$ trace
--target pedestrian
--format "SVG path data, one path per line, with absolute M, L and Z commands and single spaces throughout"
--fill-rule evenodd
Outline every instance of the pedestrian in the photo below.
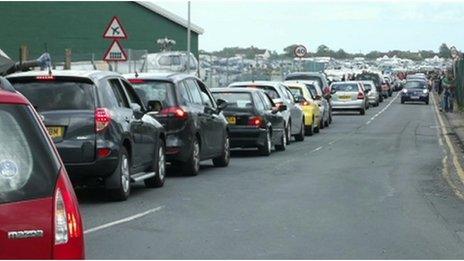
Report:
M 446 112 L 453 112 L 454 106 L 455 86 L 454 79 L 451 71 L 448 71 L 442 81 L 441 80 L 443 90 L 442 95 L 442 110 Z

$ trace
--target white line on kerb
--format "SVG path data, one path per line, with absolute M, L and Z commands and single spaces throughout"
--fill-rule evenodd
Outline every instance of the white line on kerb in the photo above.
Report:
M 165 206 L 161 206 L 138 214 L 133 215 L 129 217 L 111 222 L 92 228 L 84 231 L 84 234 L 88 234 L 91 233 L 104 229 L 120 224 L 132 221 L 133 220 L 140 218 L 149 214 L 152 213 L 156 212 L 162 209 Z

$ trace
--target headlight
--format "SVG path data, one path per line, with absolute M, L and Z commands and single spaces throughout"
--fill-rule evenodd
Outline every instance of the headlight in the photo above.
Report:
M 403 89 L 402 91 L 403 93 L 407 93 L 408 92 L 407 89 Z
M 427 88 L 426 90 L 425 88 L 423 91 L 424 94 L 427 94 L 428 92 Z

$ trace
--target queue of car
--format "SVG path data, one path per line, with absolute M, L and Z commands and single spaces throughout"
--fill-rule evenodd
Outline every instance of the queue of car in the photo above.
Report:
M 299 142 L 332 124 L 332 110 L 355 110 L 363 116 L 370 105 L 378 106 L 388 95 L 382 97 L 382 77 L 367 73 L 352 81 L 329 83 L 323 73 L 295 73 L 288 75 L 284 82 L 262 81 L 236 82 L 222 88 L 209 89 L 205 83 L 195 76 L 177 73 L 146 73 L 121 75 L 113 72 L 64 70 L 60 71 L 35 71 L 12 74 L 0 80 L 0 137 L 2 141 L 0 148 L 0 232 L 0 245 L 7 247 L 0 251 L 0 258 L 56 258 L 77 259 L 85 257 L 82 221 L 73 187 L 103 189 L 111 200 L 122 201 L 130 197 L 131 183 L 143 181 L 147 188 L 158 188 L 164 186 L 167 168 L 193 176 L 200 174 L 200 161 L 211 160 L 215 167 L 229 166 L 231 149 L 256 148 L 261 156 L 269 156 L 275 151 L 285 151 L 292 140 Z M 421 80 L 414 79 L 407 82 L 402 93 L 402 102 L 425 94 Z M 4 213 L 19 213 L 11 217 Z

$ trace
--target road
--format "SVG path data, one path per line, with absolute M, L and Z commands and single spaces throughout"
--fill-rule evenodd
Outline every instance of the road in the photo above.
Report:
M 456 197 L 442 176 L 442 160 L 445 152 L 439 142 L 437 121 L 431 105 L 402 105 L 393 96 L 377 108 L 370 108 L 365 116 L 343 113 L 335 115 L 333 125 L 301 143 L 294 142 L 285 152 L 277 152 L 268 157 L 263 157 L 252 151 L 234 152 L 229 168 L 213 168 L 211 163 L 205 162 L 198 177 L 169 176 L 165 188 L 150 190 L 137 183 L 129 200 L 121 203 L 112 203 L 101 200 L 96 192 L 82 192 L 79 196 L 86 229 L 86 250 L 88 258 L 129 259 L 286 259 L 314 258 L 321 259 L 411 259 L 451 259 L 464 257 L 464 203 Z

